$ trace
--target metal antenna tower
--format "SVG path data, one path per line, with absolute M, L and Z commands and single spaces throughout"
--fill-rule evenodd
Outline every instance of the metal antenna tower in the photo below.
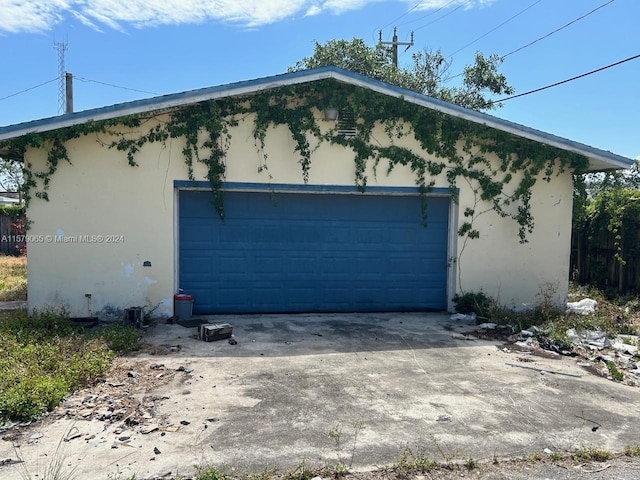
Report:
M 58 113 L 64 113 L 66 106 L 66 89 L 65 66 L 65 53 L 68 48 L 68 44 L 67 41 L 61 42 L 54 42 L 54 49 L 56 49 L 58 53 L 58 77 L 59 81 L 58 96 Z

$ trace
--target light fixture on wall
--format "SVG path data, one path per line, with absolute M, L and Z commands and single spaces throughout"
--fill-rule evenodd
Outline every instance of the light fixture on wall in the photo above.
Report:
M 326 108 L 324 112 L 324 117 L 325 121 L 337 121 L 339 112 L 337 108 Z

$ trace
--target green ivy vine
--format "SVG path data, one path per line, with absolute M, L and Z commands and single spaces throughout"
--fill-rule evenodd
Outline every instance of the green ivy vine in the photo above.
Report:
M 184 140 L 183 155 L 189 179 L 195 180 L 194 167 L 196 161 L 205 165 L 217 213 L 224 219 L 224 202 L 222 187 L 226 171 L 226 156 L 231 140 L 230 128 L 236 126 L 241 118 L 253 114 L 253 136 L 258 150 L 262 153 L 270 126 L 286 125 L 291 134 L 304 182 L 308 182 L 314 150 L 309 141 L 315 137 L 317 145 L 323 142 L 339 145 L 352 150 L 355 169 L 354 183 L 360 191 L 365 191 L 368 183 L 367 166 L 372 165 L 374 173 L 385 163 L 387 174 L 400 165 L 412 170 L 422 201 L 423 221 L 427 221 L 427 194 L 435 187 L 435 178 L 444 173 L 454 199 L 459 181 L 468 182 L 476 199 L 474 207 L 466 209 L 458 234 L 467 239 L 480 237 L 472 222 L 484 212 L 477 209 L 487 201 L 490 210 L 517 223 L 520 242 L 525 243 L 534 226 L 530 203 L 532 187 L 539 181 L 548 181 L 568 168 L 577 173 L 585 172 L 589 161 L 584 156 L 537 143 L 492 128 L 453 117 L 403 100 L 332 80 L 323 80 L 314 83 L 282 87 L 241 97 L 210 100 L 169 111 L 135 115 L 104 121 L 86 123 L 49 132 L 35 133 L 0 142 L 0 148 L 14 158 L 24 158 L 28 148 L 44 148 L 47 152 L 46 170 L 35 172 L 29 162 L 25 166 L 24 199 L 28 203 L 33 195 L 47 201 L 49 184 L 61 161 L 71 163 L 66 146 L 67 141 L 89 134 L 107 134 L 115 140 L 102 145 L 124 152 L 130 166 L 137 167 L 136 156 L 145 144 L 180 139 Z M 316 118 L 318 111 L 336 107 L 353 112 L 358 126 L 354 137 L 340 136 L 336 128 L 323 132 Z M 419 152 L 397 145 L 393 141 L 412 134 L 423 150 Z M 381 146 L 372 138 L 376 125 L 382 125 L 389 142 Z M 169 118 L 147 128 L 146 123 L 162 115 Z M 268 157 L 264 154 L 260 171 L 268 170 Z M 495 155 L 500 161 L 496 168 L 486 156 Z M 517 182 L 508 194 L 507 185 Z

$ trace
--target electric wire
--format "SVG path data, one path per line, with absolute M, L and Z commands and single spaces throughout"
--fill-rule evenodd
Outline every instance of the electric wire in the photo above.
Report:
M 417 8 L 423 3 L 424 3 L 424 0 L 419 0 L 416 4 L 404 13 L 395 19 L 385 25 L 379 29 L 377 30 L 383 30 L 394 23 L 407 15 Z
M 535 93 L 557 86 L 582 78 L 627 62 L 635 59 L 640 58 L 640 54 L 633 56 L 597 69 L 591 71 L 571 78 L 542 87 L 529 91 L 519 94 L 500 99 L 495 101 L 495 103 L 503 102 L 509 100 L 521 97 Z
M 502 61 L 507 57 L 533 45 L 568 27 L 592 14 L 604 7 L 614 2 L 616 0 L 609 0 L 609 1 L 599 6 L 583 15 L 548 33 L 532 41 L 527 44 L 520 47 L 500 57 Z M 460 73 L 449 77 L 445 80 L 448 81 L 461 76 L 464 75 L 464 71 Z
M 449 12 L 426 24 L 418 27 L 413 30 L 416 31 L 427 27 L 441 20 L 454 13 L 458 10 L 466 5 L 468 3 L 464 3 L 459 5 L 455 8 Z
M 59 76 L 55 78 L 40 84 L 9 95 L 0 98 L 0 102 L 7 99 L 27 92 L 43 86 L 48 84 L 59 80 Z
M 483 38 L 487 36 L 496 30 L 508 23 L 512 20 L 524 13 L 542 1 L 543 0 L 536 0 L 536 1 L 517 13 L 495 27 L 484 34 L 465 45 L 454 52 L 450 54 L 448 58 L 452 58 L 456 54 L 472 45 Z
M 560 31 L 581 20 L 594 13 L 604 7 L 614 2 L 616 0 L 609 0 L 609 1 L 599 6 L 585 14 L 541 37 L 504 55 L 501 57 L 503 60 L 507 57 L 520 51 L 531 46 L 540 41 L 547 38 L 552 35 Z
M 94 83 L 115 88 L 116 88 L 142 93 L 154 95 L 161 95 L 157 93 L 144 90 L 136 89 L 131 88 L 94 80 L 81 77 L 75 75 L 74 78 L 80 81 Z
M 406 25 L 417 22 L 435 14 L 440 11 L 446 8 L 450 5 L 456 2 L 458 2 L 461 0 L 450 0 L 450 1 L 441 7 L 438 8 L 418 18 L 411 20 L 409 20 L 400 24 L 396 25 L 398 27 Z M 461 6 L 462 6 L 468 3 L 468 0 L 465 0 Z

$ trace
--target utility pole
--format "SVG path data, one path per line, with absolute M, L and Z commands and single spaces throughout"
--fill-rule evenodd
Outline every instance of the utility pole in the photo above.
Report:
M 414 32 L 411 32 L 411 42 L 399 42 L 397 34 L 397 27 L 394 27 L 394 32 L 392 42 L 382 42 L 382 30 L 379 31 L 379 42 L 384 45 L 391 45 L 393 49 L 393 61 L 396 68 L 398 67 L 398 46 L 407 46 L 405 51 L 409 49 L 410 47 L 414 45 Z
M 67 82 L 65 76 L 65 53 L 68 48 L 68 42 L 54 42 L 54 49 L 56 49 L 58 53 L 58 77 L 59 81 L 58 96 L 58 113 L 65 113 L 66 97 L 66 84 Z
M 65 87 L 66 96 L 65 94 L 66 103 L 65 112 L 66 114 L 73 113 L 74 109 L 73 104 L 73 75 L 67 71 L 65 74 L 66 88 Z

